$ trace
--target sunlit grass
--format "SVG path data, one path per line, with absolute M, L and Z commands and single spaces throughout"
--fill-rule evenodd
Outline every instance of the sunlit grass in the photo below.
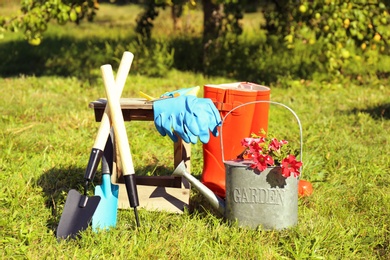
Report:
M 142 227 L 136 231 L 132 211 L 119 210 L 118 228 L 99 234 L 87 230 L 80 240 L 63 243 L 56 243 L 53 231 L 59 219 L 68 190 L 72 188 L 81 189 L 82 177 L 98 126 L 87 103 L 105 95 L 101 82 L 93 87 L 81 87 L 81 82 L 74 78 L 40 77 L 18 77 L 0 80 L 0 85 L 3 92 L 0 108 L 1 152 L 0 160 L 1 176 L 1 200 L 3 257 L 18 256 L 31 258 L 42 257 L 53 258 L 60 249 L 63 257 L 129 257 L 135 255 L 144 258 L 252 258 L 259 257 L 269 259 L 284 257 L 293 258 L 328 258 L 386 258 L 389 240 L 388 231 L 390 194 L 388 177 L 390 162 L 388 157 L 390 141 L 386 131 L 390 128 L 389 118 L 375 118 L 375 112 L 362 112 L 370 107 L 388 103 L 388 88 L 367 88 L 350 85 L 327 87 L 308 82 L 288 89 L 272 87 L 272 99 L 285 104 L 294 109 L 302 121 L 304 138 L 304 167 L 303 178 L 312 181 L 315 194 L 299 201 L 299 225 L 290 231 L 276 232 L 249 231 L 229 226 L 221 219 L 203 211 L 178 215 L 140 210 Z M 126 123 L 136 171 L 140 173 L 147 166 L 172 168 L 172 143 L 167 137 L 163 138 L 155 132 L 153 122 Z M 206 78 L 196 74 L 173 71 L 161 80 L 130 74 L 123 96 L 137 96 L 139 89 L 154 95 L 179 87 L 198 84 L 227 82 L 222 78 Z M 296 124 L 288 112 L 281 120 L 273 116 L 279 108 L 271 107 L 270 129 L 294 138 L 298 133 Z M 201 144 L 193 145 L 192 168 L 193 174 L 199 177 L 202 170 L 202 160 Z M 194 197 L 197 210 L 207 205 Z M 118 243 L 123 243 L 125 247 L 118 247 Z

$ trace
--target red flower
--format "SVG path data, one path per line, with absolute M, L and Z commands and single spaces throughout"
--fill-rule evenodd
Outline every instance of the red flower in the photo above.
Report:
M 247 147 L 249 147 L 255 144 L 265 143 L 263 142 L 265 142 L 265 138 L 261 137 L 262 138 L 245 138 L 241 140 L 241 142 L 242 146 Z
M 244 138 L 241 142 L 242 146 L 243 146 L 249 149 L 250 150 L 245 153 L 254 155 L 252 154 L 260 153 L 263 148 L 263 147 L 260 145 L 265 143 L 265 138 L 261 137 L 262 138 Z
M 272 150 L 276 151 L 280 149 L 283 145 L 289 143 L 285 140 L 278 141 L 276 138 L 273 138 L 270 143 L 269 145 L 269 149 Z
M 289 143 L 287 142 L 289 141 L 284 140 L 282 140 L 279 142 L 281 146 Z
M 276 151 L 280 149 L 280 144 L 276 138 L 273 138 L 270 143 L 269 145 L 269 149 L 272 150 Z
M 268 166 L 281 166 L 282 170 L 282 175 L 287 178 L 293 175 L 295 177 L 299 176 L 300 174 L 299 170 L 302 165 L 302 162 L 296 160 L 295 156 L 290 154 L 291 151 L 285 145 L 289 143 L 285 140 L 279 140 L 275 138 L 268 138 L 253 135 L 249 138 L 242 139 L 241 144 L 246 148 L 243 154 L 248 156 L 253 162 L 250 167 L 256 169 L 260 171 L 264 171 Z M 285 156 L 286 154 L 289 154 L 286 158 Z
M 264 171 L 267 167 L 268 165 L 272 166 L 274 165 L 274 161 L 272 157 L 268 155 L 265 155 L 257 153 L 257 154 L 252 155 L 255 157 L 253 158 L 254 164 L 251 165 L 252 168 L 256 168 L 260 171 Z
M 245 147 L 249 147 L 252 142 L 253 138 L 245 138 L 241 140 L 241 145 Z
M 294 178 L 295 177 L 299 176 L 300 173 L 299 170 L 302 165 L 302 162 L 296 160 L 296 157 L 293 155 L 288 155 L 288 157 L 284 159 L 283 159 L 281 167 L 282 167 L 282 175 L 287 178 L 293 174 Z

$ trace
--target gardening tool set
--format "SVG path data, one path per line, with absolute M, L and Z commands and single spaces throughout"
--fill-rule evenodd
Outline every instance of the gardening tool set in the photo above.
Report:
M 110 176 L 112 169 L 112 141 L 110 135 L 112 123 L 114 133 L 118 133 L 117 140 L 122 140 L 124 135 L 126 135 L 123 118 L 115 109 L 112 113 L 110 110 L 112 103 L 116 104 L 115 108 L 120 110 L 119 100 L 134 57 L 131 52 L 124 52 L 115 81 L 112 70 L 110 77 L 102 68 L 103 74 L 103 78 L 113 78 L 109 83 L 105 81 L 106 91 L 110 95 L 109 104 L 105 109 L 95 142 L 91 151 L 89 160 L 84 177 L 84 190 L 83 195 L 73 189 L 69 191 L 61 217 L 56 232 L 57 238 L 75 238 L 79 232 L 86 229 L 92 221 L 94 230 L 103 229 L 116 225 L 117 206 L 118 196 L 118 185 L 111 185 Z M 137 226 L 139 226 L 139 221 L 137 212 L 138 200 L 137 188 L 135 184 L 134 170 L 125 178 L 130 204 L 134 209 Z M 95 188 L 95 196 L 87 196 L 88 187 L 93 180 L 97 170 L 98 166 L 102 160 L 102 185 Z M 128 143 L 123 143 L 119 141 L 120 154 L 122 163 L 129 161 L 132 163 L 131 156 Z M 127 146 L 127 153 L 123 153 L 123 146 Z
M 238 220 L 239 225 L 255 228 L 259 225 L 272 229 L 280 229 L 292 226 L 297 222 L 297 176 L 291 176 L 285 179 L 277 177 L 279 173 L 273 169 L 262 172 L 257 176 L 251 171 L 247 177 L 248 166 L 236 161 L 237 155 L 242 153 L 241 138 L 262 129 L 267 132 L 269 104 L 282 105 L 294 114 L 299 124 L 301 136 L 301 158 L 302 156 L 302 130 L 299 120 L 294 111 L 282 104 L 270 101 L 270 88 L 245 81 L 227 84 L 204 86 L 204 98 L 196 98 L 199 86 L 165 93 L 157 99 L 142 92 L 139 93 L 153 104 L 154 122 L 157 130 L 163 136 L 168 135 L 173 141 L 177 141 L 178 136 L 187 143 L 196 143 L 199 139 L 203 144 L 203 169 L 201 182 L 189 174 L 183 162 L 176 168 L 173 175 L 184 177 L 208 199 L 212 205 L 229 220 Z M 102 65 L 101 69 L 107 101 L 96 138 L 90 156 L 84 178 L 84 190 L 83 195 L 73 189 L 69 191 L 63 212 L 57 230 L 57 239 L 75 238 L 92 223 L 93 231 L 116 226 L 117 217 L 119 186 L 111 183 L 113 167 L 114 142 L 118 149 L 129 204 L 134 210 L 136 225 L 140 225 L 137 209 L 139 202 L 134 167 L 120 102 L 120 97 L 134 57 L 132 53 L 124 52 L 115 80 L 111 65 Z M 95 196 L 87 196 L 88 186 L 93 180 L 100 162 L 102 166 L 102 184 L 95 187 Z M 238 187 L 247 179 L 250 186 Z M 222 129 L 228 137 L 222 138 Z M 219 125 L 221 134 L 217 138 Z

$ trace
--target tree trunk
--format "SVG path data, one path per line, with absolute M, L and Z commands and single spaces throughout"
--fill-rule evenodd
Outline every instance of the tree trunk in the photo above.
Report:
M 204 71 L 207 69 L 208 64 L 209 66 L 208 55 L 213 49 L 213 45 L 215 41 L 218 37 L 222 23 L 223 15 L 223 4 L 213 4 L 212 0 L 202 0 L 204 18 L 203 19 L 203 63 Z
M 175 32 L 182 29 L 182 23 L 181 18 L 183 11 L 183 5 L 175 5 L 175 4 L 171 6 L 171 15 L 173 22 L 173 28 Z

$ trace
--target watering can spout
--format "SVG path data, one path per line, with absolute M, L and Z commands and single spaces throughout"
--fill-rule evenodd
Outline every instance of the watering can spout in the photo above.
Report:
M 176 168 L 172 174 L 172 176 L 179 176 L 183 177 L 188 180 L 188 182 L 196 188 L 209 202 L 215 209 L 223 215 L 225 214 L 225 201 L 216 195 L 207 187 L 203 184 L 197 179 L 188 172 L 184 163 L 184 161 L 182 161 Z

